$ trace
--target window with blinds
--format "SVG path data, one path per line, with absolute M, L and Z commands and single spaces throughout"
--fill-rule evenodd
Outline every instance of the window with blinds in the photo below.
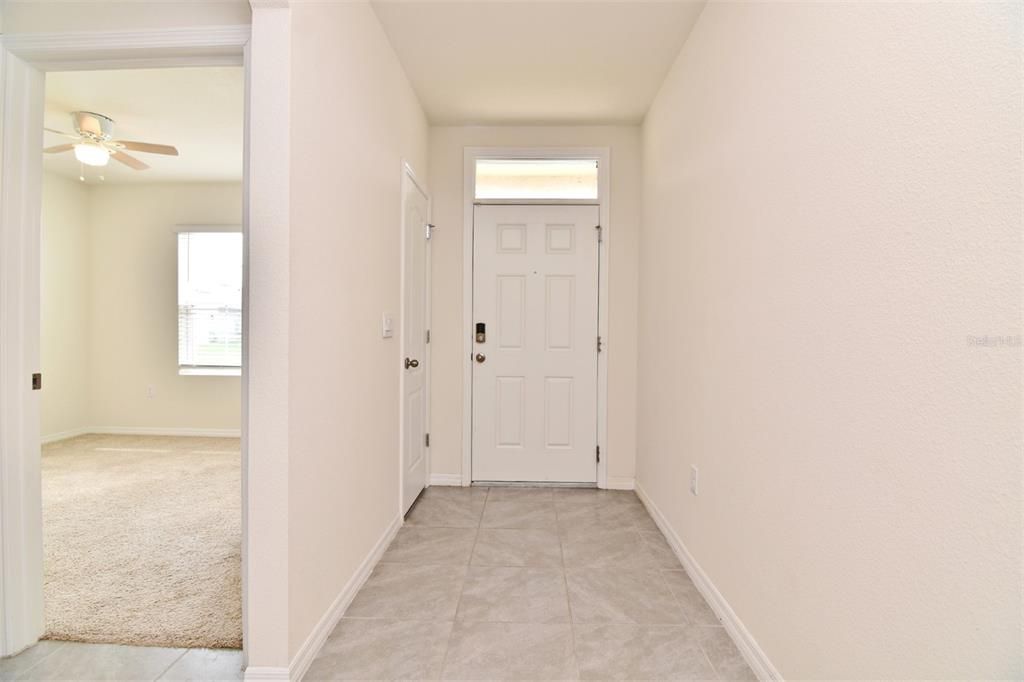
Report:
M 178 236 L 178 342 L 179 374 L 209 374 L 239 375 L 241 366 L 242 324 L 242 234 L 238 232 L 180 232 Z

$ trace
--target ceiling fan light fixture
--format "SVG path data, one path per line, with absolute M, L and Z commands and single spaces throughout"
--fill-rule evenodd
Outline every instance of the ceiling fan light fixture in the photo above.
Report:
M 105 148 L 99 145 L 90 143 L 80 143 L 74 145 L 75 158 L 84 164 L 92 166 L 105 166 L 109 162 L 110 152 Z

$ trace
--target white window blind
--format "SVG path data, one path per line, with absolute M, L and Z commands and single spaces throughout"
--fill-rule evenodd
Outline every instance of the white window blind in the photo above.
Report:
M 238 232 L 183 232 L 178 234 L 178 336 L 179 374 L 239 374 L 241 365 L 242 323 L 242 234 Z

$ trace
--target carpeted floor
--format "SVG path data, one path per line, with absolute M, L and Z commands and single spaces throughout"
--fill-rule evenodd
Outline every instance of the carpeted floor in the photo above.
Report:
M 86 435 L 43 446 L 42 468 L 45 570 L 44 575 L 46 639 L 178 647 L 236 648 L 241 646 L 240 493 L 240 447 L 238 438 L 212 438 Z

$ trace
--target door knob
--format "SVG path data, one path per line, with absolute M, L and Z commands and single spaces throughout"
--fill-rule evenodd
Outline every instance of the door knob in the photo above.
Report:
M 405 369 L 413 368 L 417 368 L 419 365 L 419 360 L 415 359 L 406 358 L 404 362 Z
M 478 353 L 475 357 L 476 362 L 481 363 L 485 362 L 486 358 L 486 356 Z

